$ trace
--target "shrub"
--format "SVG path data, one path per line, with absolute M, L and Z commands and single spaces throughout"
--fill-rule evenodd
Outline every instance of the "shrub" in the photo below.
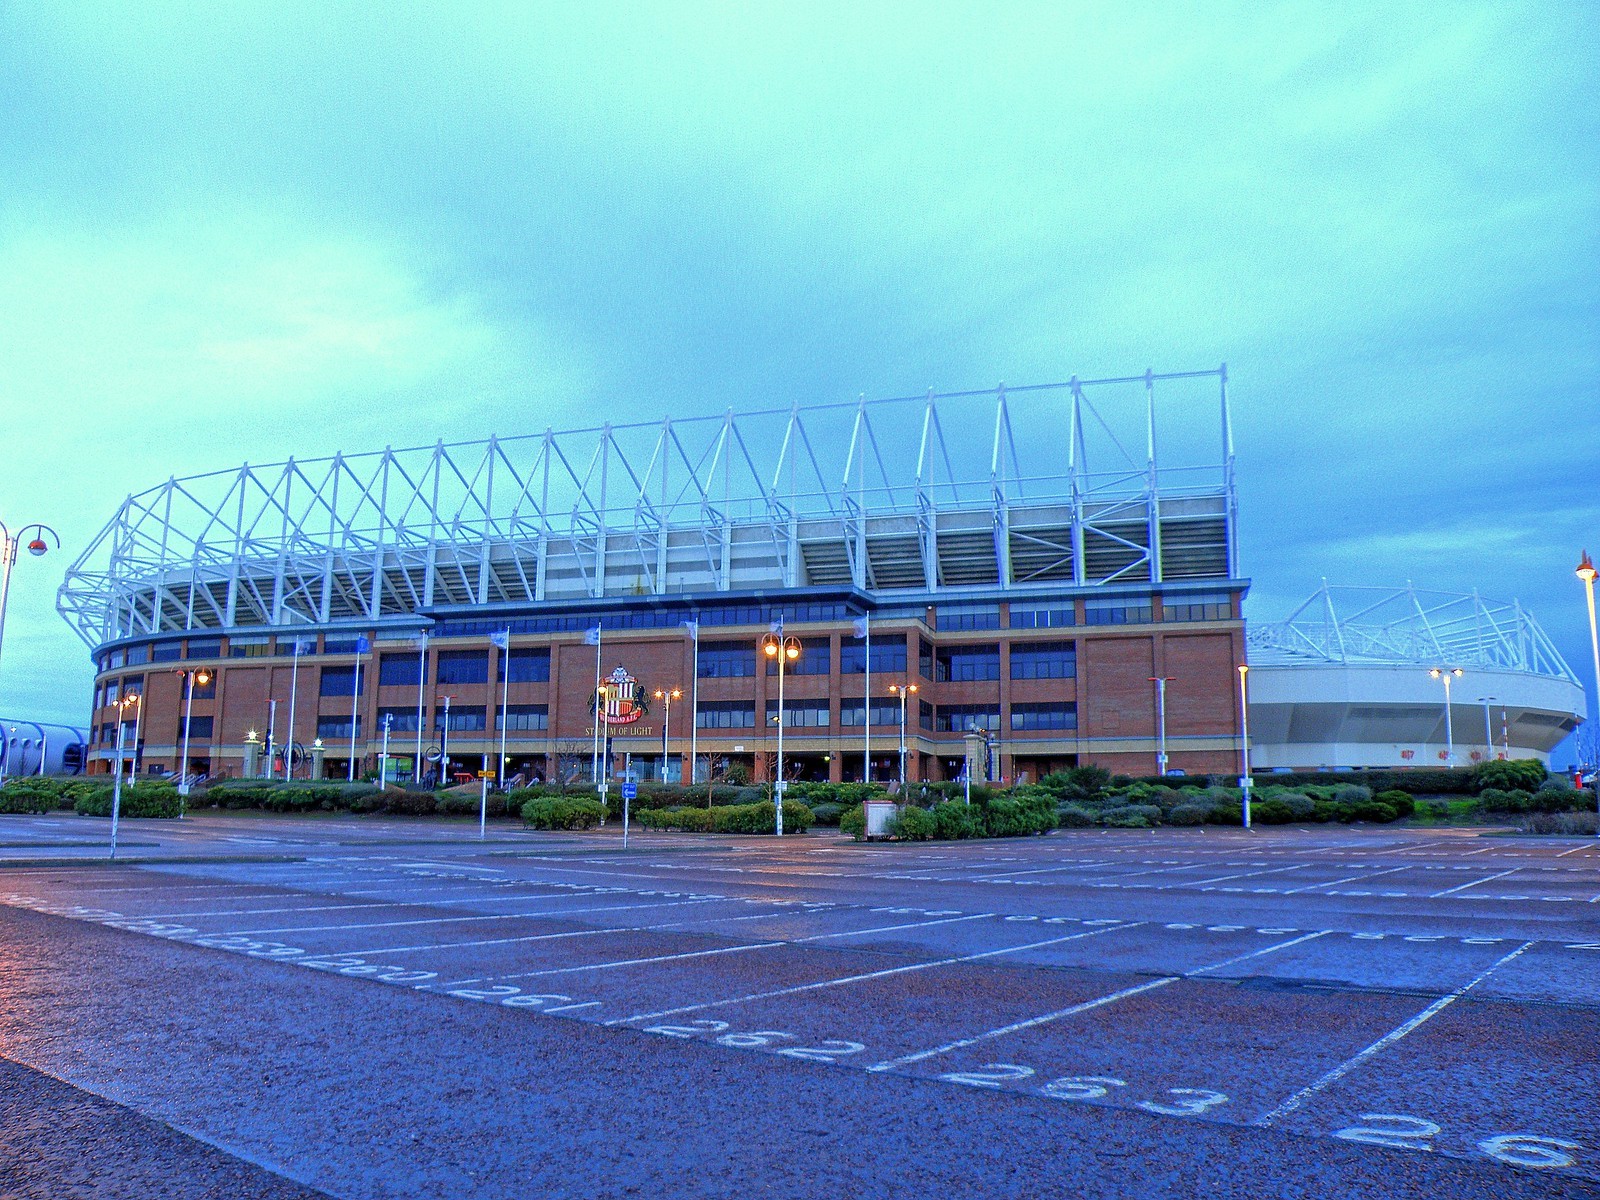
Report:
M 865 824 L 864 805 L 858 803 L 841 814 L 839 824 L 841 833 L 852 836 L 859 841 L 865 838 Z
M 887 831 L 891 837 L 909 841 L 917 841 L 930 840 L 937 836 L 937 820 L 932 812 L 915 806 L 905 806 L 888 822 Z
M 8 781 L 0 793 L 0 813 L 44 813 L 53 811 L 62 805 L 63 791 L 51 787 L 41 787 L 32 779 L 14 779 Z
M 597 799 L 574 797 L 544 797 L 527 800 L 522 807 L 522 818 L 525 824 L 536 829 L 587 829 L 599 826 L 606 811 Z
M 711 832 L 714 824 L 713 811 L 702 807 L 679 807 L 670 809 L 643 809 L 633 816 L 642 827 L 657 829 L 671 829 L 689 832 Z
M 931 813 L 935 827 L 934 836 L 941 840 L 956 840 L 984 837 L 984 827 L 981 806 L 967 804 L 958 800 L 950 800 L 935 806 Z
M 168 784 L 143 782 L 123 786 L 120 805 L 120 816 L 146 818 L 177 818 L 180 814 L 180 798 L 175 786 Z M 74 804 L 75 811 L 84 815 L 110 817 L 112 808 L 113 788 L 107 787 L 100 791 L 79 797 Z
M 1415 801 L 1414 815 L 1430 821 L 1441 821 L 1448 820 L 1450 816 L 1450 807 L 1449 802 L 1441 799 Z M 1381 799 L 1388 793 L 1380 793 L 1377 799 Z
M 1300 821 L 1314 820 L 1316 811 L 1316 801 L 1303 793 L 1295 792 L 1285 792 L 1275 798 L 1284 804 L 1289 811 L 1291 820 Z
M 810 805 L 816 826 L 837 827 L 845 808 L 843 804 L 832 802 L 824 802 Z
M 1204 804 L 1182 804 L 1174 807 L 1165 817 L 1166 823 L 1176 826 L 1192 826 L 1201 825 L 1205 823 L 1211 811 L 1211 806 Z
M 1279 798 L 1270 798 L 1252 804 L 1252 823 L 1267 824 L 1287 824 L 1296 819 L 1294 812 L 1285 801 Z M 1314 802 L 1306 801 L 1314 806 Z
M 1365 821 L 1377 823 L 1388 823 L 1397 819 L 1398 813 L 1394 807 L 1373 798 L 1364 801 L 1344 806 L 1344 811 L 1349 815 L 1343 819 L 1350 821 Z
M 1083 806 L 1074 804 L 1064 804 L 1057 810 L 1057 825 L 1062 828 L 1080 828 L 1093 826 L 1096 822 L 1097 818 L 1096 814 Z
M 1335 786 L 1332 791 L 1331 799 L 1342 805 L 1355 805 L 1365 803 L 1373 798 L 1373 793 L 1371 789 L 1363 785 L 1351 784 L 1341 784 Z
M 983 826 L 988 837 L 1024 836 L 1047 831 L 1056 828 L 1056 812 L 1054 802 L 1045 794 L 1027 796 L 1021 799 L 997 797 L 991 799 L 988 804 L 981 807 Z
M 1409 817 L 1414 814 L 1416 807 L 1416 802 L 1410 793 L 1397 789 L 1390 789 L 1378 793 L 1372 798 L 1394 808 L 1400 817 Z
M 1230 801 L 1222 803 L 1215 803 L 1210 806 L 1207 818 L 1207 823 L 1221 825 L 1242 825 L 1243 820 L 1242 802 Z
M 1479 794 L 1479 800 L 1486 812 L 1505 814 L 1520 814 L 1530 811 L 1530 793 L 1520 789 L 1505 790 L 1496 788 L 1486 788 Z
M 776 808 L 770 800 L 757 803 L 717 807 L 711 810 L 714 830 L 720 833 L 747 834 L 771 834 L 775 832 Z M 812 811 L 800 801 L 785 800 L 783 808 L 785 832 L 804 832 L 812 825 Z
M 1526 832 L 1537 834 L 1578 835 L 1594 836 L 1600 828 L 1600 818 L 1592 811 L 1557 813 L 1535 813 L 1522 824 L 1522 829 Z
M 1548 773 L 1543 763 L 1536 759 L 1518 759 L 1514 760 L 1495 760 L 1482 763 L 1472 769 L 1471 774 L 1475 789 L 1480 792 L 1486 789 L 1533 791 L 1545 782 Z
M 1059 799 L 1071 801 L 1093 801 L 1099 799 L 1112 784 L 1112 777 L 1108 771 L 1098 766 L 1077 766 L 1063 772 L 1045 776 L 1040 782 L 1041 786 L 1052 793 Z
M 1106 809 L 1100 816 L 1100 824 L 1113 828 L 1148 828 L 1160 822 L 1161 814 L 1160 808 L 1154 805 L 1123 805 Z

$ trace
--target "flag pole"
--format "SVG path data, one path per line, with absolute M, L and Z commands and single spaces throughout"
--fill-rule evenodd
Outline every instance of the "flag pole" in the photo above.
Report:
M 508 718 L 509 653 L 511 632 L 509 626 L 505 631 L 505 645 L 501 647 L 502 661 L 502 691 L 500 729 L 500 759 L 497 769 L 497 781 L 504 790 L 506 767 Z
M 863 621 L 865 645 L 864 704 L 864 751 L 863 784 L 870 783 L 871 766 L 870 761 L 870 737 L 871 725 L 870 710 L 872 695 L 870 682 L 871 678 L 870 655 L 871 650 L 870 633 L 870 616 L 865 616 Z
M 593 714 L 592 741 L 592 784 L 598 789 L 600 785 L 600 732 L 602 718 L 600 697 L 602 627 L 598 619 L 594 631 L 594 644 L 596 648 L 594 688 L 591 699 Z
M 415 752 L 413 768 L 413 786 L 420 788 L 423 756 L 424 700 L 426 674 L 428 634 L 424 630 L 419 636 L 419 676 L 417 700 L 417 722 Z
M 289 701 L 285 778 L 292 781 L 293 775 L 294 728 L 295 723 L 298 661 L 301 650 L 301 640 L 297 635 L 293 641 L 293 656 L 291 674 L 291 689 Z

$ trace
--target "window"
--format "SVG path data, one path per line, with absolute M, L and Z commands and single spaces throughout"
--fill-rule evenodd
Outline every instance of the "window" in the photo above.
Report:
M 1071 702 L 1059 703 L 1039 703 L 1013 703 L 1011 707 L 1011 730 L 1016 731 L 1057 730 L 1077 730 L 1077 705 Z
M 876 728 L 897 727 L 900 719 L 900 707 L 897 699 L 880 700 L 875 698 L 871 706 L 871 724 Z M 839 725 L 846 727 L 862 727 L 864 723 L 863 718 L 866 713 L 866 705 L 863 699 L 841 699 Z
M 358 646 L 361 639 L 360 635 L 330 635 L 324 636 L 323 654 L 353 654 L 358 653 Z
M 1229 593 L 1208 593 L 1163 597 L 1163 619 L 1167 621 L 1207 621 L 1232 619 L 1232 601 Z
M 101 707 L 116 703 L 120 695 L 120 682 L 114 679 L 106 682 Z
M 356 694 L 357 672 L 355 665 L 345 666 L 324 666 L 321 670 L 319 695 L 323 697 L 351 697 Z M 362 672 L 362 684 L 364 689 L 366 671 Z
M 497 680 L 515 683 L 538 682 L 548 682 L 550 678 L 550 652 L 547 647 L 537 648 L 513 649 L 499 657 L 500 665 L 497 671 Z
M 229 639 L 229 652 L 231 657 L 239 658 L 248 657 L 259 657 L 271 655 L 271 638 L 254 636 L 244 637 L 236 636 Z
M 924 639 L 919 638 L 919 670 L 922 677 L 930 680 L 934 679 L 934 652 L 931 643 Z
M 1114 625 L 1147 623 L 1153 620 L 1153 611 L 1150 599 L 1146 598 L 1090 599 L 1085 601 L 1085 620 L 1087 625 Z
M 1010 678 L 1014 680 L 1074 678 L 1075 674 L 1075 645 L 1071 642 L 1051 643 L 1014 643 L 1010 648 Z
M 486 730 L 486 706 L 472 706 L 452 705 L 449 711 L 449 732 L 480 732 Z M 444 727 L 445 710 L 441 708 L 435 712 L 434 727 L 436 731 Z
M 990 732 L 997 732 L 1000 727 L 1000 712 L 998 704 L 990 705 L 939 705 L 934 727 L 937 732 L 964 733 L 974 726 Z
M 353 721 L 350 714 L 343 715 L 319 715 L 317 722 L 317 737 L 325 739 L 340 739 L 347 740 L 360 737 L 360 720 Z
M 753 642 L 713 642 L 701 644 L 698 659 L 698 673 L 700 678 L 726 678 L 753 677 L 755 672 L 756 649 Z
M 150 660 L 156 662 L 177 661 L 181 656 L 181 644 L 176 641 L 157 643 L 153 648 Z
M 407 732 L 414 733 L 419 729 L 418 713 L 416 707 L 380 707 L 377 713 L 377 728 L 381 731 L 388 719 L 390 734 Z
M 941 631 L 976 630 L 1000 629 L 1000 617 L 998 604 L 982 605 L 940 605 L 935 610 L 936 627 Z
M 193 683 L 192 698 L 196 700 L 209 700 L 215 698 L 216 688 L 216 673 L 208 671 L 206 680 L 202 683 L 197 676 Z M 185 679 L 185 694 L 188 695 L 188 681 Z
M 463 685 L 484 684 L 488 683 L 488 656 L 483 650 L 442 651 L 437 656 L 435 668 L 437 682 L 441 685 Z
M 785 671 L 787 675 L 800 676 L 829 675 L 831 667 L 831 644 L 824 640 L 812 641 L 802 641 L 801 656 L 788 664 Z M 768 658 L 766 662 L 767 675 L 775 675 L 777 670 L 776 659 Z
M 1014 603 L 1010 610 L 1010 627 L 1015 628 L 1051 628 L 1072 626 L 1076 624 L 1075 609 L 1068 603 L 1063 606 L 1046 608 L 1020 608 Z
M 187 722 L 187 731 L 180 731 L 180 737 L 185 736 L 192 740 L 209 740 L 213 735 L 213 728 L 214 718 L 210 715 L 192 715 Z
M 921 729 L 928 731 L 933 731 L 935 724 L 935 709 L 933 704 L 926 700 L 920 700 L 919 705 L 918 723 Z
M 379 664 L 379 686 L 419 686 L 423 681 L 423 652 L 419 651 L 411 653 L 386 653 L 381 656 Z
M 787 701 L 783 707 L 783 724 L 785 728 L 827 728 L 831 723 L 830 702 L 826 700 Z M 768 726 L 776 726 L 779 705 L 774 699 L 767 702 Z
M 871 672 L 875 675 L 903 675 L 906 670 L 906 644 L 902 635 L 890 635 L 884 640 L 874 640 L 871 649 Z M 840 642 L 839 669 L 841 674 L 864 674 L 867 663 L 865 641 L 860 639 L 845 639 Z
M 122 678 L 122 696 L 125 698 L 142 694 L 145 682 L 145 675 L 130 675 Z
M 192 638 L 187 641 L 186 657 L 193 659 L 200 658 L 220 658 L 222 645 L 220 638 Z
M 126 653 L 126 661 L 128 665 L 140 665 L 150 661 L 150 647 L 146 644 L 128 647 Z
M 732 701 L 702 701 L 699 705 L 696 720 L 697 727 L 703 729 L 754 729 L 754 702 Z
M 126 664 L 126 652 L 122 649 L 117 649 L 108 653 L 104 658 L 101 668 L 106 670 L 120 668 Z
M 997 644 L 943 647 L 936 651 L 935 680 L 942 682 L 996 681 L 1000 678 L 999 663 L 999 648 Z
M 509 731 L 536 732 L 543 732 L 548 730 L 548 706 L 541 704 L 523 704 L 506 706 L 503 723 L 498 712 L 496 714 L 496 729 L 503 728 Z

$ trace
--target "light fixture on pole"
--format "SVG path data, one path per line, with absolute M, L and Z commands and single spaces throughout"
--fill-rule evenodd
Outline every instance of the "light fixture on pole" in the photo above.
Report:
M 441 743 L 438 784 L 441 788 L 447 786 L 446 781 L 449 774 L 449 753 L 448 742 L 450 727 L 450 708 L 453 694 L 446 694 L 441 697 L 444 702 L 442 718 L 440 723 Z
M 1247 677 L 1250 667 L 1244 663 L 1238 666 L 1240 684 L 1241 740 L 1241 767 L 1240 786 L 1242 794 L 1242 826 L 1247 829 L 1251 828 L 1251 793 L 1252 781 L 1251 776 L 1248 719 L 1248 700 Z
M 1593 660 L 1596 704 L 1600 707 L 1600 633 L 1597 633 L 1595 596 L 1596 569 L 1585 549 L 1576 573 L 1585 585 Z M 1597 812 L 1600 812 L 1600 779 L 1597 779 L 1595 788 L 1597 796 Z M 1597 824 L 1597 837 L 1600 837 L 1600 824 Z M 1600 764 L 1589 764 L 1596 767 Z
M 781 838 L 783 832 L 783 800 L 786 789 L 783 766 L 784 714 L 784 690 L 787 665 L 800 658 L 801 644 L 798 638 L 783 636 L 781 621 L 777 630 L 764 636 L 761 642 L 762 654 L 777 662 L 778 690 L 778 723 L 776 778 L 774 782 L 775 834 Z
M 684 693 L 681 688 L 676 686 L 669 689 L 656 689 L 653 694 L 656 699 L 665 701 L 664 710 L 662 744 L 663 751 L 662 764 L 662 782 L 666 784 L 668 771 L 671 705 L 674 699 L 681 699 Z M 680 783 L 685 782 L 680 771 Z
M 899 788 L 903 795 L 907 781 L 906 772 L 907 755 L 906 736 L 906 716 L 908 695 L 918 693 L 918 686 L 914 684 L 891 685 L 889 690 L 899 698 L 899 737 L 898 744 L 899 766 Z
M 127 709 L 140 703 L 140 693 L 134 692 L 126 695 L 117 701 L 115 706 L 118 711 L 115 770 L 111 812 L 111 826 L 110 859 L 116 859 L 122 788 L 122 766 L 126 732 L 125 713 Z M 135 756 L 137 752 L 137 728 L 136 724 L 135 745 Z
M 34 534 L 26 543 L 29 553 L 36 558 L 44 555 L 51 548 L 46 539 L 54 540 L 55 548 L 60 548 L 60 539 L 54 530 L 45 525 L 35 523 L 22 527 L 14 534 L 0 521 L 0 647 L 3 647 L 4 630 L 11 572 L 16 561 L 18 548 L 26 534 Z
M 1492 730 L 1492 721 L 1490 709 L 1491 703 L 1497 701 L 1499 697 L 1491 696 L 1478 697 L 1478 702 L 1484 705 L 1485 735 L 1485 761 L 1492 761 L 1495 757 Z
M 1168 773 L 1168 763 L 1165 708 L 1165 698 L 1166 686 L 1172 677 L 1149 677 L 1149 681 L 1154 682 L 1157 686 L 1158 718 L 1158 744 L 1157 757 L 1158 775 L 1165 777 Z
M 385 790 L 387 785 L 386 771 L 389 754 L 389 744 L 393 718 L 392 714 L 386 713 L 383 718 L 382 731 L 382 746 L 379 764 L 379 775 L 378 784 L 380 791 Z
M 1446 744 L 1445 761 L 1447 768 L 1453 765 L 1453 737 L 1451 711 L 1451 685 L 1453 679 L 1462 677 L 1464 673 L 1462 669 L 1458 668 L 1434 668 L 1429 671 L 1430 678 L 1442 680 L 1444 688 L 1444 711 Z
M 210 682 L 211 674 L 203 668 L 198 670 L 192 669 L 180 672 L 186 676 L 182 762 L 178 787 L 180 798 L 180 818 L 182 817 L 186 799 L 190 793 L 191 786 L 190 775 L 190 728 L 192 721 L 192 706 L 194 686 L 197 681 L 203 686 Z

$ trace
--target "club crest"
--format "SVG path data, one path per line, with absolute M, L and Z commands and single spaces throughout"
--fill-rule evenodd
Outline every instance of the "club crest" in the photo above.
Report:
M 603 680 L 597 694 L 591 698 L 590 705 L 604 725 L 617 726 L 635 723 L 648 713 L 649 707 L 648 697 L 637 680 L 624 668 L 620 666 Z

